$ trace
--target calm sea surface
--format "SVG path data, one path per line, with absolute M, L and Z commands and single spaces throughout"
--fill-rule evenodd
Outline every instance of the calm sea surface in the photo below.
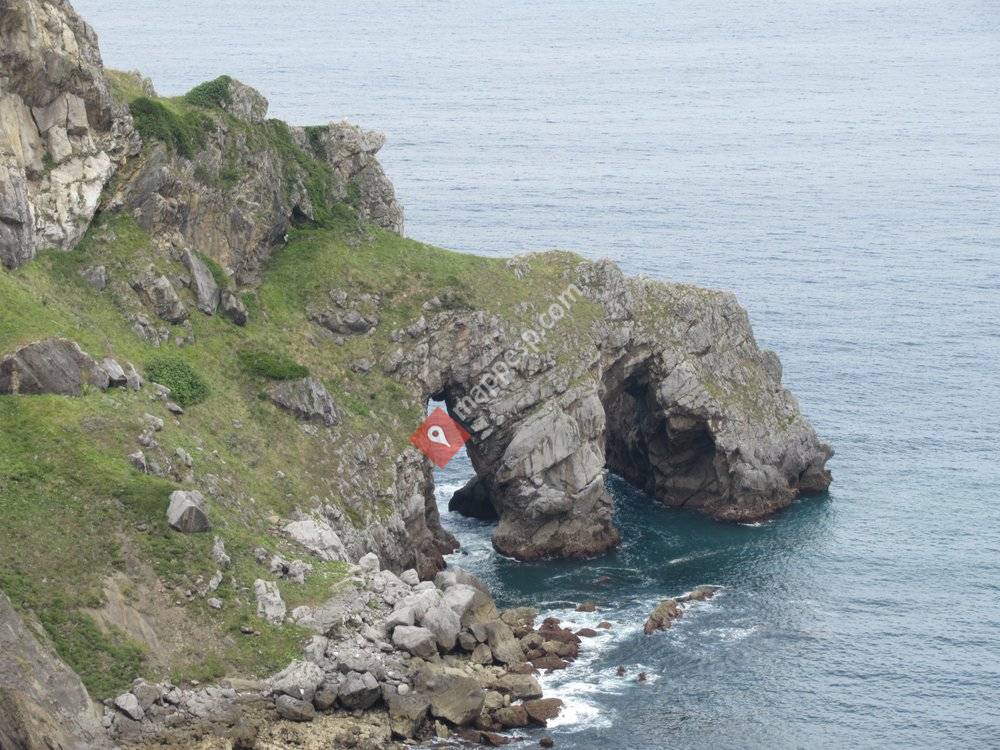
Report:
M 494 255 L 557 247 L 617 259 L 628 271 L 734 290 L 750 311 L 760 342 L 781 352 L 786 380 L 821 434 L 837 448 L 831 495 L 806 501 L 761 526 L 727 526 L 661 507 L 612 479 L 625 543 L 616 553 L 588 562 L 522 566 L 494 555 L 486 525 L 447 517 L 465 547 L 455 558 L 489 580 L 505 603 L 533 603 L 583 624 L 606 618 L 616 624 L 571 669 L 545 681 L 569 708 L 551 732 L 561 748 L 1000 747 L 1000 4 L 970 0 L 659 2 L 406 2 L 75 0 L 100 35 L 107 64 L 150 74 L 161 93 L 178 94 L 200 81 L 227 72 L 263 90 L 274 115 L 302 125 L 346 117 L 390 136 L 381 157 L 406 208 L 407 234 L 440 245 Z M 692 610 L 669 632 L 644 638 L 640 623 L 656 601 L 706 583 L 724 585 L 724 594 Z M 470 473 L 461 458 L 438 477 L 442 503 Z M 603 610 L 578 616 L 571 604 L 593 598 Z

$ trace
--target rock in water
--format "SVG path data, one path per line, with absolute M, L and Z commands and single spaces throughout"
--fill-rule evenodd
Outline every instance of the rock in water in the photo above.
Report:
M 669 629 L 672 625 L 672 621 L 680 617 L 682 612 L 676 600 L 672 599 L 666 599 L 659 604 L 653 611 L 644 625 L 644 632 L 648 635 L 658 630 L 664 630 Z
M 199 491 L 176 491 L 170 494 L 170 502 L 167 512 L 167 517 L 169 525 L 176 530 L 185 533 L 195 533 L 206 532 L 212 528 L 204 509 L 204 498 Z
M 214 314 L 220 303 L 220 289 L 210 269 L 204 261 L 189 250 L 185 250 L 181 256 L 182 262 L 192 275 L 192 287 L 195 294 L 196 304 L 199 310 L 208 315 Z
M 92 385 L 103 390 L 109 388 L 109 375 L 95 360 L 81 350 L 75 342 L 61 338 L 51 338 L 28 344 L 0 360 L 0 393 L 13 394 L 54 394 L 80 396 L 84 384 Z
M 287 381 L 274 386 L 269 393 L 270 399 L 279 406 L 291 412 L 301 419 L 309 421 L 318 421 L 330 428 L 339 422 L 339 416 L 331 396 L 323 385 L 317 380 L 308 377 L 300 380 Z

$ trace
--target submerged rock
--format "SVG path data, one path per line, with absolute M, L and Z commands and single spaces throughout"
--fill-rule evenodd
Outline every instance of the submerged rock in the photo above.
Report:
M 682 611 L 675 599 L 667 599 L 659 603 L 649 617 L 644 625 L 644 632 L 648 635 L 658 630 L 664 630 L 669 629 L 672 625 L 672 621 L 682 616 Z

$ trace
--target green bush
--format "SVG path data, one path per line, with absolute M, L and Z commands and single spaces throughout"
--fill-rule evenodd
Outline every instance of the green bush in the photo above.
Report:
M 231 77 L 224 75 L 213 80 L 205 82 L 196 86 L 183 96 L 184 101 L 195 106 L 210 108 L 220 108 L 232 101 L 232 97 L 230 89 Z
M 180 112 L 160 101 L 146 97 L 140 97 L 129 103 L 129 108 L 140 136 L 145 140 L 155 139 L 165 143 L 183 156 L 190 158 L 202 143 L 205 130 L 212 124 L 205 115 L 195 112 Z
M 252 375 L 277 380 L 289 380 L 303 378 L 309 376 L 309 370 L 283 354 L 258 350 L 245 350 L 238 353 L 238 359 L 241 369 Z
M 204 401 L 209 392 L 208 386 L 187 361 L 177 356 L 164 355 L 149 362 L 146 369 L 147 378 L 170 388 L 172 399 L 182 406 L 190 406 Z

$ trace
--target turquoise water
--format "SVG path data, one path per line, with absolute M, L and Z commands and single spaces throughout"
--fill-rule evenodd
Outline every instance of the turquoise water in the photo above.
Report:
M 264 90 L 276 115 L 302 124 L 344 117 L 388 132 L 383 161 L 407 210 L 407 234 L 435 244 L 497 255 L 556 246 L 616 259 L 629 271 L 734 290 L 750 312 L 760 341 L 782 354 L 786 380 L 821 434 L 837 449 L 831 495 L 804 501 L 761 527 L 727 526 L 656 506 L 618 483 L 614 486 L 624 543 L 616 553 L 585 563 L 515 564 L 493 554 L 484 525 L 447 516 L 465 545 L 458 558 L 492 583 L 503 600 L 571 613 L 570 603 L 593 598 L 615 628 L 566 673 L 546 679 L 570 709 L 551 733 L 563 748 L 760 747 L 1000 747 L 1000 450 L 1000 9 L 994 1 L 856 0 L 698 2 L 380 2 L 332 5 L 320 1 L 77 0 L 76 5 L 98 29 L 108 64 L 146 71 L 166 94 L 226 71 Z M 724 594 L 692 610 L 669 632 L 645 638 L 637 628 L 655 601 L 705 583 L 724 585 Z M 471 470 L 459 460 L 438 478 L 442 500 Z M 631 679 L 641 668 L 651 676 L 643 686 Z

